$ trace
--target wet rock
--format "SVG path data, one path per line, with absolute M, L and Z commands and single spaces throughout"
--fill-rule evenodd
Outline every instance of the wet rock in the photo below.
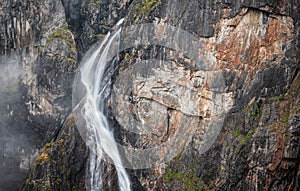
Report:
M 125 17 L 127 11 L 132 0 L 116 0 L 112 1 L 104 0 L 99 1 L 95 0 L 86 1 L 78 0 L 62 0 L 66 14 L 66 19 L 69 25 L 71 30 L 75 37 L 76 42 L 76 46 L 79 51 L 81 58 L 81 54 L 87 51 L 90 46 L 98 40 L 103 38 L 107 33 L 111 27 L 115 25 L 119 19 Z

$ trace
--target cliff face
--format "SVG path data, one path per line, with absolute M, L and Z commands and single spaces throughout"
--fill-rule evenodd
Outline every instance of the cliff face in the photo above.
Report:
M 1 66 L 7 68 L 7 72 L 1 74 L 1 78 L 9 83 L 0 93 L 7 95 L 5 99 L 1 99 L 1 109 L 5 115 L 8 114 L 1 125 L 1 129 L 6 132 L 1 138 L 1 157 L 1 177 L 8 177 L 1 180 L 1 189 L 6 190 L 14 190 L 16 185 L 20 186 L 25 173 L 27 173 L 42 146 L 56 136 L 62 123 L 68 115 L 71 110 L 71 92 L 72 78 L 74 70 L 77 66 L 77 54 L 73 37 L 67 26 L 63 7 L 60 1 L 0 1 L 0 20 L 1 24 L 0 35 Z M 10 73 L 17 75 L 12 82 L 10 78 Z M 13 62 L 16 67 L 11 67 Z
M 42 1 L 0 0 L 0 43 L 1 65 L 4 72 L 0 72 L 1 114 L 0 132 L 1 170 L 0 190 L 18 190 L 23 183 L 22 190 L 85 190 L 85 174 L 88 152 L 77 130 L 71 110 L 72 84 L 76 68 L 83 55 L 93 43 L 102 38 L 119 19 L 125 17 L 125 27 L 134 24 L 154 22 L 168 24 L 193 34 L 202 43 L 204 55 L 222 74 L 224 78 L 224 89 L 220 95 L 225 102 L 226 112 L 222 128 L 209 150 L 203 154 L 199 149 L 205 136 L 206 123 L 212 120 L 207 110 L 213 90 L 196 85 L 201 79 L 201 74 L 193 64 L 193 60 L 175 52 L 171 49 L 158 46 L 134 48 L 122 52 L 116 73 L 113 77 L 113 90 L 112 101 L 115 105 L 108 114 L 115 129 L 118 140 L 132 147 L 149 147 L 163 142 L 180 127 L 187 129 L 192 128 L 194 132 L 191 143 L 181 153 L 167 164 L 144 170 L 129 170 L 133 190 L 299 190 L 299 166 L 300 156 L 299 149 L 300 127 L 299 18 L 300 3 L 296 1 L 290 0 L 257 2 L 242 0 L 233 3 L 225 0 L 207 1 L 154 0 L 144 1 L 119 0 L 114 1 L 48 0 Z M 122 127 L 133 124 L 138 125 L 140 120 L 147 120 L 151 122 L 149 127 L 157 132 L 152 136 L 139 137 L 127 131 Z M 105 190 L 117 190 L 117 181 L 113 166 L 105 165 L 104 184 Z M 172 66 L 135 65 L 136 61 L 161 58 L 172 61 Z M 187 112 L 184 105 L 191 102 L 198 106 L 198 110 Z M 199 102 L 193 92 L 198 92 L 209 101 Z M 135 102 L 129 101 L 124 98 L 127 94 L 136 100 L 142 97 L 147 99 Z M 191 92 L 190 98 L 181 92 Z

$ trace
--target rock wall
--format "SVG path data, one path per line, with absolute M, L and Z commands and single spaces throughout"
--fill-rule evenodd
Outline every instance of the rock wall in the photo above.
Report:
M 21 71 L 19 75 L 12 75 L 8 72 L 0 73 L 4 87 L 0 86 L 0 92 L 3 98 L 0 105 L 3 114 L 0 132 L 8 138 L 0 138 L 1 172 L 10 174 L 0 181 L 0 190 L 19 190 L 23 181 L 22 190 L 84 190 L 87 150 L 75 126 L 71 111 L 71 103 L 72 83 L 75 71 L 82 56 L 93 43 L 102 38 L 119 19 L 125 17 L 125 26 L 148 22 L 164 23 L 183 29 L 194 35 L 203 45 L 206 55 L 224 75 L 225 88 L 222 94 L 229 102 L 230 108 L 225 117 L 221 132 L 210 149 L 202 155 L 198 150 L 205 125 L 199 125 L 204 119 L 209 120 L 208 112 L 197 112 L 194 117 L 187 116 L 183 103 L 188 100 L 181 92 L 191 89 L 209 97 L 210 91 L 205 92 L 194 83 L 202 75 L 192 67 L 192 61 L 170 49 L 157 46 L 134 48 L 124 51 L 120 56 L 119 69 L 113 77 L 115 94 L 111 99 L 118 103 L 116 108 L 110 108 L 108 114 L 115 129 L 117 139 L 125 144 L 134 147 L 142 145 L 148 147 L 166 140 L 165 131 L 172 132 L 182 125 L 193 128 L 195 132 L 192 141 L 182 153 L 166 164 L 143 170 L 129 170 L 133 190 L 299 190 L 299 147 L 300 111 L 299 36 L 300 2 L 291 0 L 272 1 L 268 0 L 259 2 L 244 0 L 233 2 L 225 0 L 206 1 L 198 0 L 183 1 L 177 0 L 152 0 L 142 1 L 120 0 L 109 1 L 53 0 L 38 1 L 0 0 L 0 42 L 1 66 L 11 66 L 7 71 Z M 150 128 L 157 130 L 155 136 L 139 137 L 121 128 L 132 123 L 138 124 L 137 116 L 141 119 L 151 121 Z M 152 70 L 153 66 L 146 65 L 134 66 L 135 62 L 147 58 L 163 58 L 174 62 L 175 70 Z M 117 179 L 113 166 L 107 164 L 104 176 L 104 190 L 117 190 Z M 122 102 L 124 95 L 131 91 L 136 101 L 141 97 L 148 98 L 139 102 Z M 198 103 L 196 98 L 191 100 L 202 106 L 199 111 L 204 111 L 205 104 Z M 144 82 L 143 88 L 138 88 L 137 82 Z M 158 77 L 162 77 L 162 82 L 154 82 Z M 179 95 L 172 93 L 171 89 L 178 90 Z M 152 91 L 160 83 L 160 90 Z M 140 110 L 126 110 L 137 106 Z
M 16 79 L 0 93 L 6 95 L 1 101 L 1 106 L 3 113 L 9 113 L 1 125 L 1 131 L 8 132 L 1 135 L 1 172 L 6 173 L 9 175 L 1 174 L 1 177 L 8 177 L 1 180 L 0 190 L 18 190 L 39 152 L 43 145 L 56 137 L 63 122 L 69 114 L 71 110 L 71 94 L 74 71 L 77 67 L 77 52 L 73 35 L 68 28 L 63 7 L 61 1 L 8 1 L 0 1 L 0 42 L 1 66 L 6 67 L 9 72 L 1 74 L 1 78 L 9 81 L 9 73 L 19 73 Z M 12 62 L 16 64 L 17 69 L 11 66 Z
M 76 128 L 74 117 L 72 114 L 66 120 L 60 132 L 56 138 L 51 142 L 46 144 L 41 151 L 39 155 L 35 160 L 35 164 L 31 170 L 31 174 L 30 177 L 26 178 L 22 190 L 37 190 L 35 191 L 44 190 L 85 190 L 85 178 L 86 164 L 88 153 L 84 143 L 81 138 Z

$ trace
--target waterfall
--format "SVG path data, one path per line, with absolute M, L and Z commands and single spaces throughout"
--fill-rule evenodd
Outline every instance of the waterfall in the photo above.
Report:
M 123 167 L 121 159 L 114 136 L 109 126 L 107 119 L 104 114 L 104 93 L 108 84 L 104 85 L 105 72 L 107 65 L 111 59 L 112 52 L 117 54 L 120 39 L 121 27 L 123 20 L 122 18 L 116 25 L 116 31 L 111 33 L 109 32 L 102 42 L 94 51 L 91 55 L 81 66 L 80 70 L 82 83 L 86 89 L 86 94 L 82 109 L 82 114 L 85 120 L 87 131 L 89 135 L 88 142 L 91 150 L 89 158 L 89 178 L 88 182 L 89 186 L 89 190 L 96 191 L 101 190 L 102 186 L 103 161 L 102 158 L 104 153 L 106 153 L 114 163 L 117 173 L 119 186 L 121 191 L 127 191 L 131 190 L 129 177 L 124 167 Z

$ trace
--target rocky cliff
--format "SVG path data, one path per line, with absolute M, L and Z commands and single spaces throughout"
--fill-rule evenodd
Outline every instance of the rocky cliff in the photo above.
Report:
M 89 1 L 73 0 L 22 0 L 0 0 L 0 46 L 1 62 L 0 91 L 2 98 L 0 102 L 1 113 L 0 162 L 1 171 L 0 190 L 81 190 L 85 190 L 85 182 L 88 151 L 77 129 L 71 107 L 72 84 L 76 70 L 84 54 L 96 41 L 101 40 L 120 18 L 125 18 L 124 27 L 144 23 L 161 23 L 173 26 L 191 34 L 201 42 L 203 54 L 198 56 L 206 59 L 223 75 L 224 87 L 220 93 L 226 112 L 221 130 L 210 148 L 203 154 L 200 148 L 207 134 L 206 126 L 212 119 L 209 110 L 213 93 L 212 88 L 199 85 L 202 73 L 190 57 L 177 53 L 171 48 L 154 45 L 130 48 L 120 53 L 116 71 L 112 77 L 113 94 L 107 102 L 107 114 L 114 129 L 116 138 L 120 142 L 132 147 L 149 147 L 164 142 L 180 128 L 192 129 L 194 133 L 190 143 L 183 151 L 168 163 L 144 170 L 128 170 L 134 190 L 299 190 L 300 132 L 300 107 L 299 38 L 300 2 L 293 0 L 238 1 L 216 0 L 212 1 L 192 0 L 187 1 L 173 0 L 144 0 L 140 1 L 124 0 L 93 0 Z M 148 136 L 138 136 L 122 128 L 131 124 L 138 126 L 141 120 L 150 122 L 150 127 L 156 133 Z M 117 190 L 117 178 L 113 165 L 107 164 L 104 169 L 104 190 Z M 171 61 L 172 65 L 166 66 L 144 64 L 136 65 L 137 61 L 157 58 Z M 198 107 L 189 112 L 184 107 L 191 102 Z M 205 98 L 203 103 L 195 98 L 198 94 Z M 188 97 L 183 92 L 191 92 Z

